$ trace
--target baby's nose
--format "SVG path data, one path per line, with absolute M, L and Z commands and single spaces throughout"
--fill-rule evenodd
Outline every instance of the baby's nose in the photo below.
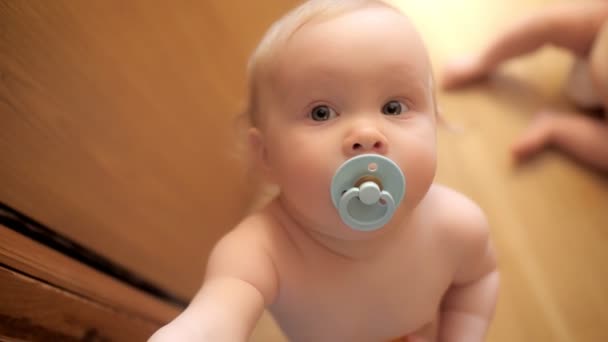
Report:
M 363 128 L 352 132 L 344 141 L 344 147 L 343 145 L 344 153 L 348 156 L 353 156 L 366 153 L 376 153 L 384 155 L 388 152 L 388 143 L 384 135 L 376 129 L 372 128 Z

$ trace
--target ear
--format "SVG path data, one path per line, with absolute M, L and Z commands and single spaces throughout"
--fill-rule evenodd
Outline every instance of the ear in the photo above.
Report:
M 259 129 L 255 127 L 251 127 L 248 131 L 248 146 L 252 164 L 254 166 L 255 170 L 259 171 L 264 178 L 271 178 L 272 170 L 269 163 L 267 150 L 265 138 L 262 133 Z

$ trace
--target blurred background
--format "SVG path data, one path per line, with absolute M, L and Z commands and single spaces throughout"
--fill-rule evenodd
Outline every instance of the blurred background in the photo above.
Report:
M 244 105 L 246 59 L 270 24 L 298 2 L 294 0 L 225 1 L 221 0 L 37 1 L 0 0 L 0 201 L 163 289 L 182 302 L 187 302 L 200 286 L 207 255 L 215 241 L 241 219 L 256 199 L 255 184 L 247 175 L 238 154 L 238 116 Z M 571 108 L 561 90 L 573 57 L 550 47 L 508 64 L 486 82 L 448 94 L 438 89 L 438 101 L 449 127 L 439 127 L 439 181 L 472 197 L 487 213 L 500 260 L 502 287 L 496 316 L 488 341 L 608 341 L 608 177 L 582 166 L 558 152 L 548 151 L 522 167 L 514 167 L 509 154 L 510 144 L 528 124 L 533 113 L 546 107 Z M 437 79 L 443 64 L 451 57 L 477 49 L 514 19 L 559 0 L 395 0 L 412 17 L 428 44 Z M 253 341 L 285 341 L 267 315 L 257 328 Z

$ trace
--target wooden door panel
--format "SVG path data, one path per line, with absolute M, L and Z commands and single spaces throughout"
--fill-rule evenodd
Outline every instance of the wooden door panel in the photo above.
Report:
M 0 327 L 0 340 L 5 341 L 145 341 L 161 324 L 108 307 L 81 296 L 50 285 L 28 276 L 0 266 Z
M 244 104 L 246 58 L 270 22 L 295 2 L 274 0 L 258 2 L 190 1 L 72 1 L 32 2 L 0 1 L 0 200 L 182 297 L 188 298 L 199 286 L 207 253 L 217 238 L 237 222 L 245 209 L 250 195 L 246 176 L 234 151 L 239 134 L 234 120 Z

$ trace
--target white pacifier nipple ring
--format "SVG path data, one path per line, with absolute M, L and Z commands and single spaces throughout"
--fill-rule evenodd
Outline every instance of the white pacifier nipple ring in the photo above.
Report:
M 391 160 L 378 154 L 364 154 L 349 159 L 340 166 L 333 177 L 330 190 L 334 206 L 338 209 L 340 216 L 344 223 L 356 230 L 365 231 L 371 231 L 381 228 L 391 219 L 397 207 L 402 200 L 405 193 L 405 178 L 399 167 Z

